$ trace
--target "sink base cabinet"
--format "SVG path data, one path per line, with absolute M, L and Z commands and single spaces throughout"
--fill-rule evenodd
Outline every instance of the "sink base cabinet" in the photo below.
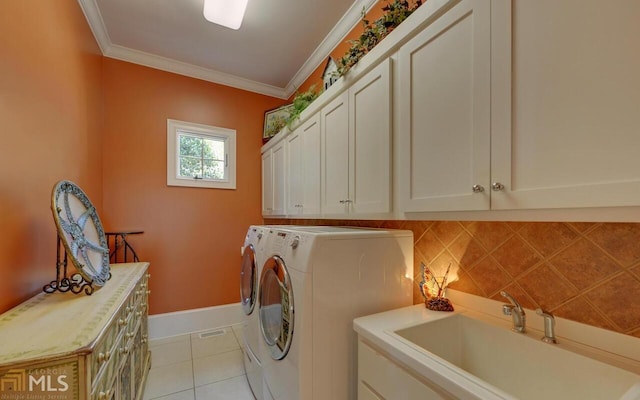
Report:
M 425 382 L 423 378 L 419 379 L 406 369 L 385 356 L 360 338 L 358 344 L 358 400 L 452 400 L 456 398 L 431 382 Z
M 41 293 L 0 316 L 0 393 L 6 394 L 13 391 L 8 397 L 1 398 L 10 400 L 33 399 L 80 400 L 141 400 L 150 366 L 150 352 L 148 348 L 148 263 L 131 263 L 127 264 L 113 264 L 111 268 L 112 276 L 105 286 L 89 296 L 58 292 L 51 294 Z

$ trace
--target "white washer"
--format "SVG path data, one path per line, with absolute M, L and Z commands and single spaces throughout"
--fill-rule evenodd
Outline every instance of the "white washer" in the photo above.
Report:
M 262 367 L 259 356 L 260 336 L 259 319 L 257 303 L 258 297 L 258 285 L 261 268 L 265 260 L 265 250 L 269 229 L 263 226 L 250 226 L 247 233 L 242 249 L 242 260 L 240 276 L 240 294 L 243 313 L 242 326 L 242 346 L 244 354 L 243 362 L 248 382 L 256 398 L 262 400 Z
M 259 308 L 262 343 L 260 355 L 263 369 L 263 399 L 286 400 L 347 400 L 356 398 L 356 339 L 352 324 L 354 318 L 412 304 L 413 265 L 413 235 L 411 231 L 393 231 L 355 228 L 272 226 L 266 252 L 266 260 L 260 277 Z

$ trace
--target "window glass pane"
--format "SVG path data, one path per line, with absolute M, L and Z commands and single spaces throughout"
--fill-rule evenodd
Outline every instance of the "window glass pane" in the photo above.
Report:
M 203 139 L 201 138 L 182 134 L 179 136 L 180 146 L 180 156 L 196 156 L 201 157 L 202 153 L 202 147 Z
M 225 144 L 224 140 L 220 139 L 221 140 L 206 139 L 204 145 L 205 147 L 204 158 L 210 158 L 218 160 L 224 160 L 225 150 Z
M 225 179 L 225 174 L 224 161 L 210 160 L 204 160 L 204 179 L 214 179 L 221 180 Z
M 202 161 L 200 158 L 192 157 L 187 157 L 181 156 L 179 162 L 179 176 L 184 177 L 189 177 L 193 178 L 195 176 L 202 177 Z

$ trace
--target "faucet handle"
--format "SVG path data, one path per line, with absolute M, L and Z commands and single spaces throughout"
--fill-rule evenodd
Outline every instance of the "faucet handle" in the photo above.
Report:
M 540 308 L 536 309 L 536 314 L 544 318 L 544 336 L 541 340 L 546 343 L 554 344 L 558 343 L 557 342 L 554 331 L 555 325 L 555 319 L 553 315 L 549 312 L 545 311 Z

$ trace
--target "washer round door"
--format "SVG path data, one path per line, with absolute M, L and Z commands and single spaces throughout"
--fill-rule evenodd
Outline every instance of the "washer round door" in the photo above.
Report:
M 257 298 L 257 274 L 255 249 L 253 245 L 250 244 L 244 248 L 240 277 L 240 291 L 242 308 L 246 315 L 250 315 L 253 311 Z
M 278 360 L 283 359 L 287 354 L 291 345 L 294 325 L 294 306 L 293 291 L 290 277 L 283 261 L 279 256 L 273 256 L 266 261 L 263 269 L 260 282 L 260 301 L 259 305 L 260 315 L 260 324 L 263 338 L 270 351 L 272 358 Z

